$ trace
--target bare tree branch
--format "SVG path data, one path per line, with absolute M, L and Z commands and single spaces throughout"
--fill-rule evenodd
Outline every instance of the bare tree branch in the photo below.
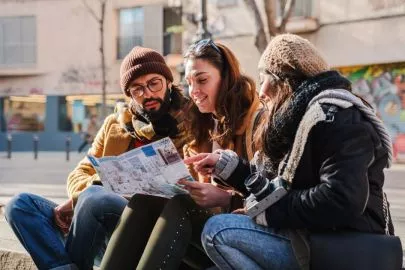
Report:
M 255 22 L 255 45 L 261 54 L 264 51 L 267 45 L 267 39 L 266 34 L 264 30 L 264 27 L 262 19 L 258 8 L 256 4 L 255 0 L 244 0 L 245 3 L 248 8 L 249 11 L 253 14 Z
M 281 22 L 278 28 L 280 33 L 286 32 L 285 31 L 286 25 L 288 21 L 291 16 L 292 12 L 294 9 L 295 4 L 295 0 L 287 0 L 284 7 L 283 13 L 281 14 L 282 18 Z
M 100 17 L 98 16 L 97 15 L 95 11 L 89 5 L 86 0 L 82 0 L 83 3 L 90 15 L 96 20 L 99 25 L 100 43 L 100 47 L 99 47 L 101 67 L 102 85 L 102 90 L 101 88 L 102 96 L 102 108 L 101 115 L 102 113 L 102 118 L 105 118 L 107 113 L 106 106 L 106 89 L 107 85 L 106 70 L 105 49 L 104 36 L 104 26 L 106 11 L 107 0 L 98 0 L 98 2 L 100 6 Z
M 102 110 L 102 114 L 103 118 L 107 116 L 106 103 L 106 88 L 107 84 L 106 73 L 105 50 L 104 35 L 104 27 L 106 8 L 106 0 L 100 0 L 101 7 L 100 28 L 100 55 L 101 59 L 102 79 L 102 105 L 103 103 Z
M 263 0 L 265 14 L 267 19 L 266 24 L 268 31 L 269 37 L 285 32 L 286 25 L 288 21 L 292 14 L 293 8 L 294 10 L 295 0 Z M 264 51 L 267 45 L 267 38 L 260 12 L 256 3 L 256 0 L 244 0 L 248 10 L 253 15 L 255 26 L 255 45 L 260 53 Z M 279 26 L 277 26 L 277 21 L 278 13 L 276 9 L 277 5 L 277 1 L 280 7 L 280 12 L 281 22 Z
M 276 25 L 276 19 L 275 4 L 274 0 L 263 0 L 265 11 L 267 19 L 267 25 L 269 33 L 270 36 L 274 36 L 278 34 L 278 29 Z
M 277 1 L 278 3 L 278 9 L 279 9 L 277 14 L 279 15 L 284 13 L 285 3 L 285 1 L 283 0 L 279 0 Z
M 100 19 L 91 7 L 90 7 L 86 0 L 82 0 L 83 3 L 87 10 L 92 16 L 96 21 L 100 23 L 101 19 L 101 17 Z

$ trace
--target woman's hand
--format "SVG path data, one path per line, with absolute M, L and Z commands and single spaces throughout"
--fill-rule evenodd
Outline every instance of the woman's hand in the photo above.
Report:
M 246 212 L 246 208 L 240 208 L 235 210 L 231 213 L 236 214 L 241 214 L 246 215 L 247 213 Z
M 218 162 L 220 155 L 217 153 L 201 153 L 194 156 L 187 158 L 184 160 L 185 164 L 190 165 L 188 164 L 193 164 L 195 171 L 204 176 L 209 177 L 211 176 L 217 162 Z
M 229 206 L 231 197 L 230 193 L 224 190 L 209 183 L 202 183 L 194 181 L 181 180 L 177 183 L 184 186 L 182 187 L 187 190 L 194 201 L 200 206 L 205 208 L 220 207 L 225 207 Z

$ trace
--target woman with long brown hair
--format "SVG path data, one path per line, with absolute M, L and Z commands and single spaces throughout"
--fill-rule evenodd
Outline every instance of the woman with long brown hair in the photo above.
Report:
M 184 156 L 196 163 L 195 167 L 188 167 L 197 181 L 179 181 L 189 191 L 189 195 L 178 195 L 169 200 L 150 196 L 134 195 L 124 211 L 119 224 L 111 238 L 101 265 L 101 269 L 178 269 L 182 262 L 189 267 L 200 269 L 214 265 L 205 254 L 201 246 L 200 235 L 205 222 L 212 214 L 236 209 L 242 205 L 241 196 L 219 179 L 210 178 L 212 171 L 206 171 L 203 176 L 195 172 L 198 167 L 198 161 L 208 157 L 201 152 L 211 152 L 218 153 L 232 150 L 244 159 L 252 159 L 254 151 L 252 143 L 254 127 L 260 114 L 260 103 L 257 95 L 254 81 L 241 73 L 238 61 L 230 49 L 223 45 L 208 39 L 197 42 L 190 46 L 185 54 L 186 80 L 189 87 L 189 95 L 196 105 L 189 116 L 188 128 L 196 140 L 184 147 Z M 221 170 L 225 172 L 230 169 L 229 165 Z

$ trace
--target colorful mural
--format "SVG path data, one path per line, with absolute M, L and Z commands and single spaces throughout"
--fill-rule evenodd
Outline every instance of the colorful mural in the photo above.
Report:
M 338 69 L 341 73 L 351 80 L 353 84 L 353 91 L 357 94 L 362 97 L 374 107 L 388 129 L 392 137 L 394 145 L 394 155 L 397 160 L 405 161 L 405 63 L 393 63 L 391 64 L 381 64 L 365 66 L 343 67 Z

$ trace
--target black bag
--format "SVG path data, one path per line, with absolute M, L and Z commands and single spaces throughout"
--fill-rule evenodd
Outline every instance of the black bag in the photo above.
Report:
M 395 270 L 402 269 L 402 265 L 403 255 L 401 243 L 399 237 L 386 235 L 356 232 L 331 232 L 327 233 L 314 233 L 310 235 L 311 260 L 310 265 L 311 270 Z

